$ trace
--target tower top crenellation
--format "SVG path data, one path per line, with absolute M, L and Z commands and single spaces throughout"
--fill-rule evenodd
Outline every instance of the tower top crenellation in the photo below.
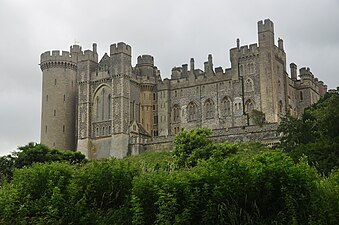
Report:
M 47 61 L 62 61 L 76 63 L 76 58 L 74 57 L 72 57 L 72 55 L 70 52 L 66 51 L 53 50 L 54 51 L 47 51 L 41 54 L 40 59 L 40 63 L 43 63 Z
M 138 56 L 137 60 L 137 64 L 140 66 L 154 66 L 154 60 L 153 56 L 149 55 L 140 55 L 142 56 Z
M 121 42 L 120 42 L 116 44 L 112 44 L 110 47 L 110 55 L 118 54 L 119 53 L 123 53 L 128 55 L 131 56 L 131 46 L 126 44 L 127 43 Z
M 258 33 L 270 31 L 270 32 L 274 33 L 274 23 L 269 19 L 265 19 L 264 21 L 260 20 L 262 21 L 258 21 Z

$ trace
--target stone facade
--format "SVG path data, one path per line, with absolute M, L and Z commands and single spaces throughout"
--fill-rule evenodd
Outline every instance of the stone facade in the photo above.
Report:
M 298 77 L 296 64 L 290 63 L 290 76 L 286 68 L 286 56 L 282 39 L 278 39 L 278 46 L 275 45 L 273 21 L 267 20 L 258 22 L 258 43 L 240 47 L 240 40 L 230 51 L 231 68 L 214 68 L 212 55 L 209 54 L 203 70 L 196 68 L 193 57 L 189 63 L 172 69 L 171 78 L 162 79 L 151 55 L 140 55 L 134 68 L 131 64 L 132 51 L 130 46 L 122 42 L 110 45 L 110 54 L 105 54 L 98 62 L 97 46 L 93 43 L 93 49 L 83 51 L 79 45 L 71 45 L 70 52 L 60 51 L 45 52 L 41 56 L 41 69 L 43 73 L 42 102 L 41 142 L 49 146 L 81 151 L 90 159 L 112 157 L 122 158 L 127 155 L 135 155 L 146 149 L 154 149 L 168 147 L 175 134 L 184 129 L 203 127 L 213 129 L 213 139 L 231 141 L 250 140 L 263 141 L 267 143 L 279 140 L 275 134 L 276 126 L 282 116 L 288 113 L 297 117 L 303 113 L 304 109 L 317 101 L 327 91 L 327 87 L 313 75 L 309 68 L 301 68 Z M 266 124 L 261 127 L 254 125 L 253 110 L 263 112 Z

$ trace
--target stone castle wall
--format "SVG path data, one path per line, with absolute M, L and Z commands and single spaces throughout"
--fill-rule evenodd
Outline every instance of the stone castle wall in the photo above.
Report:
M 112 156 L 120 158 L 130 154 L 137 154 L 145 150 L 170 149 L 174 135 L 182 130 L 204 127 L 212 129 L 212 139 L 219 141 L 260 141 L 268 144 L 277 141 L 276 127 L 281 117 L 289 113 L 294 116 L 301 116 L 304 109 L 317 101 L 326 91 L 326 86 L 312 74 L 309 68 L 300 68 L 299 73 L 300 79 L 297 78 L 297 65 L 290 63 L 290 76 L 287 70 L 286 56 L 282 38 L 275 45 L 273 21 L 267 20 L 258 22 L 258 43 L 241 46 L 239 38 L 235 46 L 229 50 L 231 67 L 224 69 L 220 67 L 214 68 L 212 55 L 208 55 L 202 69 L 196 68 L 193 57 L 188 63 L 172 69 L 171 78 L 162 79 L 151 55 L 140 55 L 135 66 L 131 65 L 132 47 L 122 42 L 110 45 L 110 52 L 98 60 L 97 45 L 93 44 L 92 50 L 84 50 L 78 45 L 71 46 L 70 51 L 58 51 L 46 52 L 41 55 L 41 69 L 43 73 L 41 136 L 41 142 L 49 146 L 81 151 L 90 159 L 111 157 Z M 253 109 L 264 113 L 266 123 L 261 127 L 255 126 L 252 116 Z

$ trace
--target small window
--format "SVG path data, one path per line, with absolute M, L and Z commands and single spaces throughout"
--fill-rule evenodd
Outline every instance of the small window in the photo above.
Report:
M 153 110 L 157 109 L 156 108 L 154 104 L 153 106 Z
M 54 110 L 54 116 L 56 116 L 56 110 Z
M 303 93 L 304 92 L 300 91 L 300 100 L 303 101 Z
M 64 103 L 66 98 L 64 94 L 63 99 Z
M 46 102 L 48 102 L 48 95 L 46 95 Z
M 55 79 L 54 84 L 55 85 L 57 85 L 57 79 Z
M 48 129 L 46 124 L 45 129 L 45 133 L 47 133 Z
M 63 133 L 65 133 L 65 125 L 63 125 Z

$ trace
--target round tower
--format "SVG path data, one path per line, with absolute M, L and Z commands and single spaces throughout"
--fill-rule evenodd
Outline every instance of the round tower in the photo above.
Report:
M 77 68 L 77 52 L 72 50 L 72 54 L 66 51 L 59 52 L 59 51 L 46 52 L 41 54 L 40 61 L 40 67 L 42 71 L 42 100 L 41 123 L 41 143 L 53 148 L 58 148 L 66 150 L 76 150 L 75 132 L 76 120 L 76 102 L 77 84 L 76 80 Z M 81 51 L 80 46 L 72 46 L 75 47 Z

